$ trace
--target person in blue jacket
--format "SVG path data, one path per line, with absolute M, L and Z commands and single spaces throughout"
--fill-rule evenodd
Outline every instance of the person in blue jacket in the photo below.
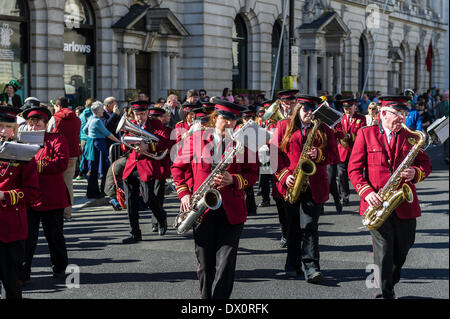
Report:
M 407 115 L 408 113 L 405 123 L 406 126 L 412 129 L 421 131 L 422 129 L 422 122 L 421 117 L 419 113 L 413 106 L 413 103 L 410 99 L 407 103 L 407 109 L 408 107 Z

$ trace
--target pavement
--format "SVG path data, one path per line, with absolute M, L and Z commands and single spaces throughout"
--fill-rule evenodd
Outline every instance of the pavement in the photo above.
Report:
M 88 201 L 85 197 L 86 181 L 74 181 L 75 195 L 73 220 L 64 224 L 71 273 L 66 280 L 52 278 L 47 244 L 41 232 L 33 263 L 31 283 L 24 287 L 23 297 L 33 299 L 155 299 L 198 300 L 200 296 L 196 274 L 197 263 L 194 252 L 192 232 L 180 236 L 171 227 L 163 237 L 151 231 L 151 212 L 141 212 L 140 223 L 144 240 L 138 244 L 124 245 L 120 241 L 129 235 L 129 225 L 126 211 L 114 211 L 106 200 Z M 359 198 L 352 188 L 350 206 L 344 207 L 344 213 L 338 216 L 330 199 L 325 205 L 325 214 L 320 217 L 319 226 L 320 261 L 324 279 L 320 285 L 308 284 L 303 278 L 291 279 L 286 278 L 283 271 L 287 250 L 279 247 L 280 231 L 275 205 L 259 209 L 256 216 L 250 216 L 245 224 L 239 246 L 235 280 L 232 299 L 276 300 L 281 299 L 372 299 L 376 289 L 372 287 L 372 244 L 369 232 L 361 228 L 361 218 L 358 213 Z M 433 172 L 426 180 L 417 185 L 423 215 L 418 219 L 415 244 L 410 251 L 402 273 L 402 279 L 395 289 L 398 298 L 413 299 L 449 299 L 449 166 L 443 162 L 443 146 L 428 149 L 433 165 Z M 173 192 L 166 197 L 165 208 L 168 213 L 168 222 L 170 226 L 178 212 L 179 200 Z M 256 196 L 257 204 L 262 197 Z

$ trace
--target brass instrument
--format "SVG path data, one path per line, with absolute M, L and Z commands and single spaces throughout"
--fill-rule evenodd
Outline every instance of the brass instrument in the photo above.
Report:
M 121 130 L 131 134 L 137 138 L 132 142 L 137 143 L 143 142 L 151 144 L 153 147 L 153 151 L 155 151 L 153 144 L 153 142 L 158 142 L 159 138 L 152 134 L 142 129 L 137 125 L 134 124 L 129 121 L 126 114 L 124 114 L 121 119 L 116 129 L 116 133 L 119 133 Z M 142 154 L 156 160 L 162 160 L 167 154 L 168 150 L 167 149 L 159 155 L 156 153 L 150 153 L 141 151 Z M 138 151 L 137 147 L 136 147 L 131 144 L 131 139 L 127 140 L 125 136 L 121 136 L 121 141 L 124 145 L 136 151 Z
M 276 122 L 285 118 L 281 112 L 280 107 L 280 102 L 282 102 L 278 99 L 273 103 L 266 109 L 264 114 L 262 118 L 263 121 L 271 120 L 275 122 Z
M 183 234 L 192 228 L 195 224 L 199 224 L 201 222 L 200 218 L 207 209 L 216 210 L 222 205 L 222 198 L 220 192 L 215 187 L 215 177 L 224 173 L 232 162 L 235 155 L 242 151 L 244 144 L 236 141 L 236 145 L 230 150 L 226 151 L 221 160 L 199 187 L 192 195 L 189 211 L 180 211 L 175 219 L 173 227 L 177 229 L 177 234 Z M 238 132 L 245 129 L 253 124 L 253 121 L 249 121 L 236 131 L 232 137 L 234 141 Z
M 309 182 L 308 177 L 315 174 L 316 170 L 316 166 L 314 162 L 307 157 L 307 154 L 311 149 L 313 145 L 316 132 L 319 127 L 320 123 L 320 119 L 313 119 L 312 122 L 314 125 L 312 129 L 308 135 L 298 162 L 296 167 L 293 173 L 295 179 L 295 183 L 292 188 L 288 187 L 284 200 L 292 204 L 294 204 L 298 199 L 301 193 L 305 192 L 308 186 Z
M 418 153 L 420 152 L 426 141 L 426 136 L 424 132 L 411 130 L 402 122 L 402 127 L 409 132 L 417 136 L 418 138 L 417 142 L 411 149 L 408 154 L 389 179 L 382 189 L 379 190 L 377 194 L 381 197 L 383 201 L 381 205 L 374 207 L 369 206 L 364 213 L 362 223 L 368 230 L 376 230 L 383 224 L 394 210 L 405 200 L 409 203 L 412 203 L 413 199 L 413 193 L 409 185 L 405 183 L 400 187 L 402 177 L 400 176 L 401 172 L 410 167 Z

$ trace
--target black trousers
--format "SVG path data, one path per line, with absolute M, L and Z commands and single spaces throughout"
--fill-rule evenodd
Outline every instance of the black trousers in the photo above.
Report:
M 28 233 L 28 237 L 25 241 L 25 257 L 23 265 L 22 263 L 21 280 L 29 280 L 31 273 L 32 260 L 35 252 L 38 241 L 40 224 L 42 221 L 43 232 L 48 244 L 52 266 L 52 270 L 56 273 L 65 272 L 68 262 L 68 257 L 65 239 L 63 233 L 63 215 L 64 209 L 59 209 L 48 211 L 36 211 L 30 208 L 27 211 Z
M 142 237 L 141 231 L 139 225 L 139 194 L 141 193 L 145 204 L 150 208 L 158 223 L 162 224 L 166 221 L 167 215 L 162 207 L 161 203 L 157 198 L 157 190 L 155 186 L 156 182 L 154 179 L 147 182 L 141 181 L 136 167 L 131 174 L 124 181 L 124 189 L 127 202 L 127 208 L 130 224 L 131 234 L 136 237 Z
M 261 191 L 261 194 L 263 202 L 269 202 L 270 200 L 270 185 L 272 181 L 273 177 L 271 174 L 260 174 L 259 181 L 259 187 Z
M 254 191 L 253 186 L 251 186 L 244 188 L 244 189 L 246 196 L 246 206 L 248 215 L 256 215 L 257 211 L 257 207 L 256 204 Z
M 394 285 L 400 281 L 401 270 L 406 259 L 407 255 L 415 240 L 416 224 L 416 219 L 399 219 L 394 211 L 388 219 L 383 224 L 379 229 L 370 232 L 372 236 L 373 244 L 374 263 L 378 266 L 380 273 L 374 275 L 381 281 L 380 286 L 384 298 L 394 298 Z
M 308 187 L 307 191 L 301 195 L 298 201 L 293 204 L 284 201 L 287 221 L 287 257 L 285 267 L 285 271 L 303 271 L 306 280 L 315 272 L 320 270 L 319 259 L 319 245 L 318 222 L 321 210 L 323 204 L 318 204 L 313 201 L 310 188 Z
M 349 199 L 350 190 L 349 189 L 348 165 L 349 160 L 349 156 L 348 156 L 345 162 L 341 162 L 337 164 L 338 171 L 339 189 L 340 198 L 343 199 Z
M 197 276 L 199 280 L 201 295 L 202 299 L 229 299 L 233 289 L 237 254 L 240 237 L 243 229 L 243 224 L 231 225 L 228 221 L 222 205 L 218 210 L 208 212 L 208 214 L 201 223 L 194 228 L 195 251 L 198 262 Z
M 98 178 L 98 172 L 94 171 L 91 171 L 88 177 L 88 182 L 86 196 L 88 198 L 97 198 L 103 194 L 104 192 L 106 180 L 106 174 L 103 174 L 103 175 L 101 179 L 100 187 L 99 189 Z
M 164 211 L 164 204 L 165 194 L 166 180 L 164 179 L 159 179 L 161 180 L 156 180 L 155 185 L 155 191 L 157 199 L 161 206 Z M 157 224 L 158 223 L 156 217 L 157 216 L 152 216 L 152 222 L 153 224 Z M 167 212 L 166 215 L 167 217 Z
M 283 199 L 274 197 L 274 200 L 276 204 L 279 221 L 281 229 L 282 237 L 286 238 L 287 240 L 287 218 L 285 210 L 284 201 Z
M 337 176 L 337 164 L 332 164 L 334 165 L 327 165 L 327 171 L 328 179 L 330 187 L 330 193 L 332 196 L 334 201 L 335 207 L 340 201 L 340 197 L 338 188 L 336 180 Z
M 2 283 L 4 290 L 6 294 L 6 299 L 22 299 L 22 293 L 21 288 L 18 281 L 20 272 L 20 266 L 23 260 L 24 256 L 24 240 L 7 243 L 0 242 L 0 280 Z

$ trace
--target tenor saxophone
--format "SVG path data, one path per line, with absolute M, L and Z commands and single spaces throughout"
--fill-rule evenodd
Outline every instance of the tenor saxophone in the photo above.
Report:
M 312 122 L 314 125 L 312 129 L 309 133 L 298 162 L 296 167 L 293 173 L 293 177 L 295 178 L 295 183 L 292 188 L 288 188 L 285 196 L 284 200 L 292 204 L 297 201 L 301 193 L 304 193 L 308 187 L 309 181 L 308 177 L 315 174 L 316 170 L 316 166 L 314 162 L 307 157 L 307 153 L 310 151 L 313 146 L 315 136 L 320 124 L 320 119 L 313 119 Z
M 369 206 L 364 213 L 363 216 L 362 222 L 365 227 L 370 230 L 376 230 L 381 226 L 398 206 L 406 200 L 408 203 L 412 203 L 413 199 L 413 193 L 409 185 L 406 183 L 401 184 L 402 179 L 401 174 L 405 169 L 409 168 L 418 154 L 421 150 L 426 141 L 426 136 L 424 132 L 411 130 L 402 122 L 402 127 L 409 132 L 417 136 L 416 144 L 412 147 L 408 154 L 397 168 L 383 187 L 377 193 L 383 201 L 381 205 L 375 207 Z

